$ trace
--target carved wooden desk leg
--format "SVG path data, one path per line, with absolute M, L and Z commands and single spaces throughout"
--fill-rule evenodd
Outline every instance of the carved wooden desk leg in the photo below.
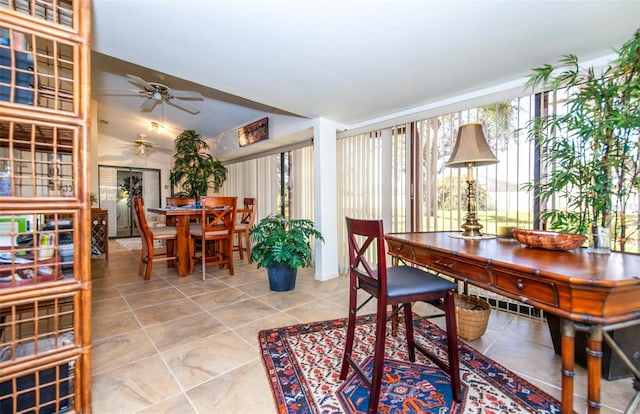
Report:
M 601 366 L 603 353 L 602 352 L 603 329 L 601 325 L 592 325 L 590 328 L 590 334 L 587 349 L 587 362 L 588 384 L 588 412 L 591 414 L 596 414 L 600 413 L 601 403 L 601 394 L 600 390 L 601 386 Z
M 562 319 L 561 357 L 562 359 L 562 401 L 561 413 L 565 414 L 569 414 L 573 413 L 573 396 L 575 353 L 575 323 L 566 319 Z

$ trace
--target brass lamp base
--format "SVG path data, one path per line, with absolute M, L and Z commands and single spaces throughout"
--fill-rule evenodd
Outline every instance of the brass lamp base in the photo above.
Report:
M 475 219 L 472 223 L 468 218 L 465 223 L 460 226 L 464 230 L 462 234 L 465 237 L 478 237 L 483 236 L 483 234 L 480 230 L 484 227 L 476 221 Z

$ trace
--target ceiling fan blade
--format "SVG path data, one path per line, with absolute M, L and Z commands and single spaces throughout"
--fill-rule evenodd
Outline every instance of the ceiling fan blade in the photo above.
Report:
M 174 99 L 167 99 L 166 102 L 171 105 L 176 107 L 177 108 L 185 111 L 195 115 L 199 113 L 200 109 L 194 107 L 183 103 L 178 101 Z
M 129 89 L 107 88 L 102 88 L 100 94 L 100 95 L 105 96 L 139 96 L 147 93 L 138 89 Z
M 158 101 L 152 98 L 147 98 L 142 104 L 139 109 L 143 112 L 149 112 L 153 110 Z
M 202 96 L 199 92 L 193 91 L 179 90 L 175 90 L 171 89 L 170 91 L 170 95 L 175 98 L 183 100 L 203 100 Z
M 141 89 L 145 91 L 153 91 L 154 87 L 141 78 L 136 76 L 127 74 L 126 76 L 129 78 L 129 82 L 133 84 Z

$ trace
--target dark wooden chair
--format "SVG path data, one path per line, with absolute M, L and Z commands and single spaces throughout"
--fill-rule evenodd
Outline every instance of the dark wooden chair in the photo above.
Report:
M 159 227 L 151 229 L 147 222 L 144 207 L 144 201 L 142 197 L 134 197 L 132 202 L 134 210 L 134 220 L 142 242 L 142 250 L 138 273 L 141 276 L 144 270 L 145 276 L 145 280 L 149 280 L 151 276 L 153 261 L 171 261 L 175 262 L 177 259 L 176 247 L 177 236 L 176 227 Z M 166 247 L 164 251 L 156 252 L 154 248 L 154 241 L 163 239 L 166 243 Z
M 231 276 L 234 274 L 233 259 L 233 240 L 236 217 L 237 197 L 201 197 L 202 213 L 200 226 L 192 226 L 190 232 L 190 272 L 193 272 L 196 260 L 200 260 L 202 267 L 202 279 L 205 280 L 205 270 L 207 264 L 217 264 L 221 267 L 227 267 Z M 200 256 L 197 256 L 196 247 L 196 241 L 200 241 Z
M 389 305 L 393 306 L 395 317 L 402 306 L 404 316 L 409 359 L 414 362 L 416 349 L 430 359 L 450 375 L 452 392 L 455 401 L 461 401 L 458 347 L 454 298 L 456 284 L 433 274 L 410 266 L 386 266 L 386 251 L 382 220 L 360 220 L 346 217 L 348 237 L 350 290 L 347 335 L 340 376 L 342 380 L 346 379 L 350 366 L 369 387 L 370 392 L 368 408 L 368 413 L 376 413 L 379 401 L 384 359 L 386 329 Z M 448 359 L 447 365 L 426 349 L 414 341 L 412 303 L 417 301 L 426 301 L 443 310 L 446 318 Z M 366 375 L 359 362 L 352 357 L 355 332 L 356 312 L 373 297 L 377 298 L 376 335 L 371 379 Z M 357 297 L 360 288 L 371 296 L 358 307 Z
M 239 219 L 234 229 L 234 233 L 236 241 L 234 247 L 234 251 L 238 251 L 241 260 L 243 260 L 243 255 L 246 251 L 248 258 L 248 262 L 251 263 L 251 246 L 249 236 L 249 230 L 254 224 L 257 206 L 257 198 L 244 198 L 243 202 L 244 206 L 242 209 L 238 209 L 236 215 Z

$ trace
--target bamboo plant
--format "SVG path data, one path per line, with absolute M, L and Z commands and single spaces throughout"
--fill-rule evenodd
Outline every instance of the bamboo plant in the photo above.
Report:
M 535 118 L 527 125 L 529 138 L 534 140 L 540 150 L 541 174 L 525 186 L 539 198 L 541 205 L 555 199 L 562 208 L 550 208 L 543 211 L 541 218 L 550 228 L 584 234 L 601 227 L 611 226 L 614 240 L 619 244 L 620 250 L 624 250 L 629 229 L 626 212 L 630 197 L 638 194 L 640 185 L 640 29 L 617 52 L 617 57 L 601 70 L 593 67 L 583 68 L 575 55 L 564 55 L 558 68 L 548 64 L 534 69 L 527 82 L 529 87 L 561 94 L 566 89 L 565 113 L 551 113 Z

